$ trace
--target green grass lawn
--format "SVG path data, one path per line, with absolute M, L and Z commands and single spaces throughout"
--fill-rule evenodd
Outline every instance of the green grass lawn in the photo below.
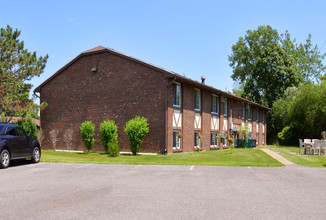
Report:
M 66 152 L 47 150 L 43 150 L 42 153 L 41 162 L 54 162 L 77 163 L 86 163 L 109 164 L 132 164 L 155 165 L 205 165 L 228 166 L 283 166 L 283 165 L 260 150 L 254 149 L 233 149 L 232 152 L 229 148 L 228 150 L 218 150 L 201 152 L 185 153 L 177 153 L 166 155 L 139 155 L 135 156 L 129 155 L 121 155 L 115 158 L 109 157 L 105 154 L 101 153 L 86 153 Z
M 277 153 L 281 155 L 285 158 L 294 163 L 300 165 L 314 167 L 326 167 L 326 157 L 325 155 L 321 156 L 299 155 L 298 153 L 299 151 L 299 147 L 278 146 L 274 145 L 268 145 L 266 146 L 258 146 L 258 149 L 266 148 L 272 150 Z

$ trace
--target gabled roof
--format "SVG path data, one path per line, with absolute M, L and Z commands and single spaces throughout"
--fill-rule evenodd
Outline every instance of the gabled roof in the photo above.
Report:
M 102 52 L 108 52 L 119 56 L 128 59 L 146 66 L 161 72 L 165 74 L 168 78 L 174 79 L 179 82 L 185 82 L 192 85 L 197 86 L 195 87 L 200 88 L 208 90 L 217 95 L 221 95 L 227 98 L 230 98 L 238 100 L 240 102 L 248 103 L 254 106 L 262 108 L 266 110 L 270 110 L 271 109 L 267 107 L 248 100 L 223 91 L 191 79 L 171 71 L 169 71 L 151 64 L 121 53 L 118 52 L 113 49 L 104 47 L 103 46 L 99 46 L 94 48 L 93 48 L 82 53 L 78 55 L 78 56 L 68 63 L 49 78 L 36 88 L 34 89 L 34 93 L 36 92 L 40 92 L 41 88 L 42 87 L 58 75 L 64 70 L 75 62 L 80 58 L 83 56 Z

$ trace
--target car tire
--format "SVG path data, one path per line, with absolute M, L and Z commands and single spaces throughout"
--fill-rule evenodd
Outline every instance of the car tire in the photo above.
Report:
M 1 151 L 0 158 L 0 168 L 5 168 L 9 167 L 10 161 L 10 154 L 8 150 L 5 149 Z
M 40 154 L 41 156 L 40 152 L 40 148 L 39 147 L 35 147 L 33 151 L 32 160 L 33 163 L 38 163 L 40 160 Z

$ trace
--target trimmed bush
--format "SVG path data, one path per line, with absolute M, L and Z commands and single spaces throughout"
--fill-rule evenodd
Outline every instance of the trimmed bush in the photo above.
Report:
M 119 147 L 119 142 L 116 140 L 117 141 L 113 140 L 109 142 L 108 145 L 108 152 L 107 152 L 109 156 L 114 157 L 120 156 L 119 155 L 120 150 Z
M 114 121 L 112 120 L 105 120 L 107 121 L 103 121 L 100 126 L 100 134 L 101 142 L 104 148 L 105 152 L 109 154 L 109 156 L 114 156 L 112 157 L 118 156 L 119 152 L 118 135 L 117 129 L 118 131 L 118 129 Z
M 92 149 L 95 142 L 94 136 L 95 126 L 91 121 L 86 121 L 82 123 L 80 127 L 81 133 L 81 138 L 84 143 L 85 146 L 88 152 L 89 151 Z
M 38 128 L 36 124 L 32 122 L 32 120 L 28 119 L 30 120 L 20 120 L 16 122 L 13 123 L 16 124 L 23 128 L 32 138 L 37 139 L 38 132 Z
M 130 141 L 131 145 L 131 152 L 135 155 L 139 152 L 142 142 L 143 139 L 149 131 L 149 125 L 146 118 L 138 116 L 136 116 L 136 117 L 127 122 L 125 127 L 124 130 L 128 137 Z

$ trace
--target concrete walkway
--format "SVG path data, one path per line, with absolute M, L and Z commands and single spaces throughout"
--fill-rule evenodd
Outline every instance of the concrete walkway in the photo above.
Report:
M 267 149 L 260 149 L 272 157 L 277 160 L 281 163 L 285 165 L 292 165 L 295 164 L 290 161 L 286 159 L 277 153 L 271 150 Z

